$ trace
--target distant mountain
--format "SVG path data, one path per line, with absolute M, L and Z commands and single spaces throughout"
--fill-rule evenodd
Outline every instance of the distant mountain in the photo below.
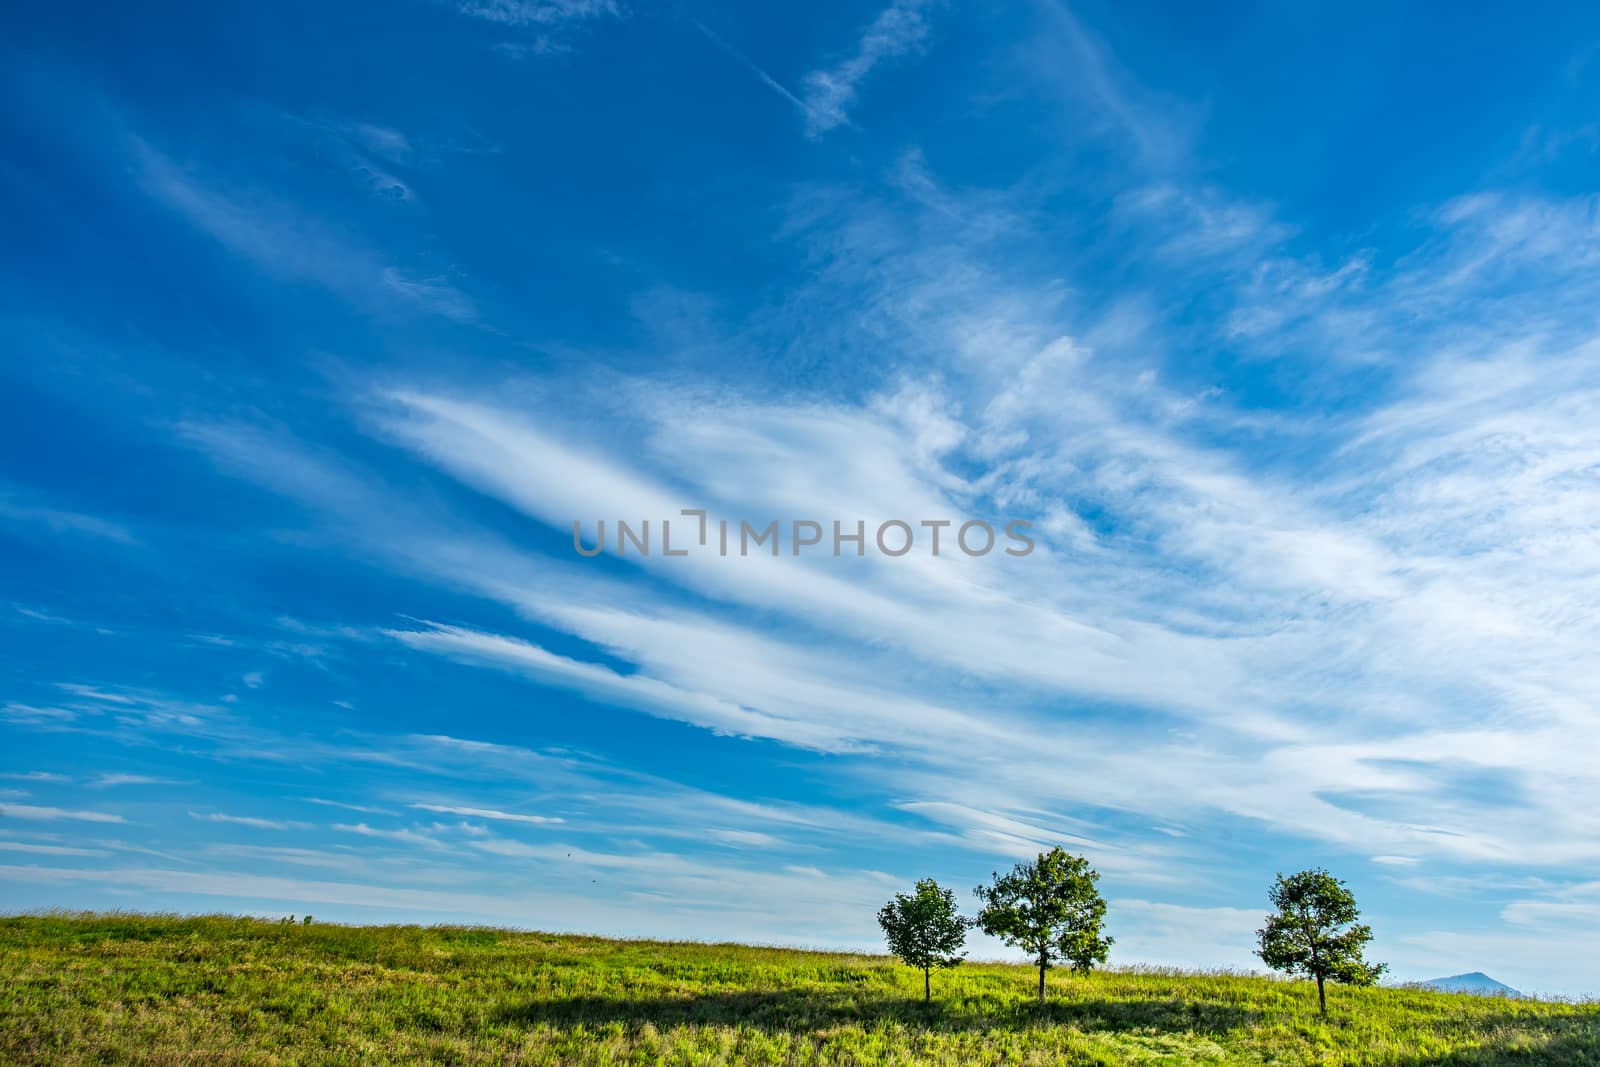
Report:
M 1446 992 L 1463 993 L 1490 996 L 1525 997 L 1523 993 L 1492 978 L 1481 972 L 1471 972 L 1442 978 L 1438 978 L 1417 983 L 1420 986 Z

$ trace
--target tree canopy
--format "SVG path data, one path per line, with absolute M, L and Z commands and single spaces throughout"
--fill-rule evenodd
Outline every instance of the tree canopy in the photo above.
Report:
M 1019 863 L 1007 874 L 995 873 L 993 883 L 975 890 L 983 905 L 976 922 L 983 931 L 1027 952 L 1039 965 L 1039 1002 L 1046 1001 L 1045 974 L 1052 964 L 1065 961 L 1074 971 L 1087 972 L 1107 958 L 1113 939 L 1102 934 L 1106 905 L 1096 886 L 1099 876 L 1083 857 L 1074 856 L 1057 847 L 1029 862 Z
M 1316 980 L 1321 1013 L 1326 1013 L 1325 981 L 1361 986 L 1374 984 L 1388 967 L 1363 960 L 1363 949 L 1373 937 L 1370 927 L 1357 921 L 1360 915 L 1354 896 L 1344 884 L 1322 868 L 1313 868 L 1286 877 L 1279 873 L 1269 894 L 1275 912 L 1266 917 L 1266 926 L 1257 932 L 1259 941 L 1258 955 L 1269 967 Z
M 931 1000 L 931 969 L 955 967 L 964 960 L 963 944 L 970 921 L 958 914 L 954 891 L 941 887 L 932 877 L 918 881 L 912 894 L 898 894 L 879 911 L 878 921 L 884 932 L 891 952 L 909 966 L 921 969 L 924 974 L 925 1001 Z

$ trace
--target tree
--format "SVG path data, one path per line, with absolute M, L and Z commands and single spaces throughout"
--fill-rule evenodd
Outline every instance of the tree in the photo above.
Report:
M 924 974 L 925 1003 L 931 1001 L 931 969 L 957 967 L 964 959 L 963 945 L 970 921 L 958 914 L 954 892 L 943 888 L 932 878 L 917 881 L 913 895 L 898 894 L 879 911 L 878 921 L 885 933 L 890 951 L 907 965 L 921 969 Z
M 1285 877 L 1279 873 L 1269 895 L 1276 912 L 1266 917 L 1266 926 L 1257 932 L 1260 946 L 1256 954 L 1271 968 L 1312 978 L 1317 982 L 1320 1013 L 1326 1014 L 1325 980 L 1360 986 L 1373 985 L 1387 969 L 1387 965 L 1367 963 L 1362 957 L 1362 949 L 1373 937 L 1370 926 L 1358 923 L 1359 913 L 1353 894 L 1326 870 L 1317 867 Z
M 982 930 L 1028 952 L 1039 964 L 1039 1000 L 1042 1005 L 1046 1000 L 1045 971 L 1056 961 L 1068 962 L 1074 971 L 1086 973 L 1106 959 L 1114 939 L 1101 935 L 1107 905 L 1097 890 L 1098 873 L 1089 867 L 1088 861 L 1056 847 L 1030 863 L 1019 863 L 1006 875 L 995 874 L 993 885 L 977 887 L 976 894 L 984 904 L 976 923 Z

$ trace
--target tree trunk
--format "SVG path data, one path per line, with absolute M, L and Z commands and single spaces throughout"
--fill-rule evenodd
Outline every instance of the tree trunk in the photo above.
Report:
M 1042 1007 L 1046 1002 L 1046 977 L 1047 961 L 1042 955 L 1039 961 L 1039 973 L 1038 994 L 1039 1002 Z
M 1324 986 L 1324 976 L 1320 975 L 1316 976 L 1319 1001 L 1319 1013 L 1326 1016 L 1326 1002 Z
M 925 1004 L 931 1003 L 931 980 L 930 978 L 931 968 L 924 967 L 925 989 Z

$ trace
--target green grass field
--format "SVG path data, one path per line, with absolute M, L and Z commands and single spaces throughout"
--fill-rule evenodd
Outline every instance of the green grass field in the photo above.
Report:
M 0 1063 L 245 1063 L 812 1064 L 1099 1064 L 1600 1065 L 1600 1007 L 1381 989 L 1332 989 L 1327 1020 L 1317 1017 L 1311 985 L 1228 975 L 1104 972 L 1085 978 L 1052 971 L 1047 1011 L 1033 1004 L 1035 971 L 1010 965 L 970 965 L 935 975 L 935 1005 L 921 1003 L 921 975 L 886 958 L 725 945 L 632 942 L 471 928 L 302 926 L 226 917 L 189 918 L 110 915 L 0 918 Z

